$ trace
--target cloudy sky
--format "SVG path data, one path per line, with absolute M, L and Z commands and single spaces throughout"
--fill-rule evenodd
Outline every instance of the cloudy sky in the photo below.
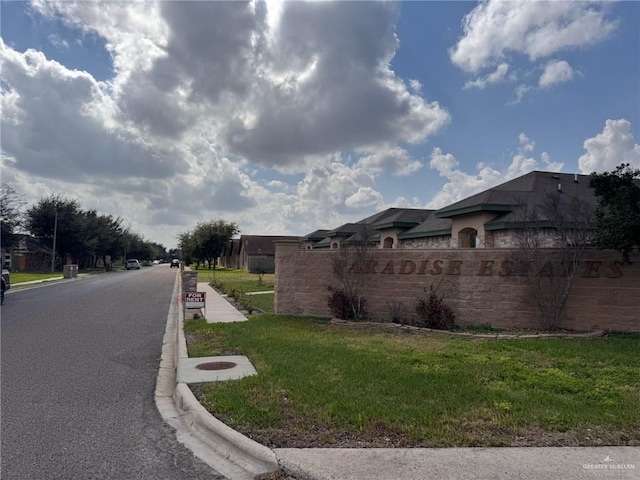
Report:
M 220 218 L 238 223 L 242 234 L 305 234 L 319 228 L 332 228 L 389 207 L 438 208 L 532 170 L 590 173 L 612 169 L 623 161 L 640 167 L 640 2 L 504 2 L 491 0 L 483 2 L 325 2 L 280 1 L 254 2 L 1 2 L 0 72 L 2 180 L 32 201 L 50 194 L 65 194 L 78 199 L 83 208 L 123 216 L 127 227 L 170 248 L 176 245 L 176 234 L 192 228 L 199 221 Z

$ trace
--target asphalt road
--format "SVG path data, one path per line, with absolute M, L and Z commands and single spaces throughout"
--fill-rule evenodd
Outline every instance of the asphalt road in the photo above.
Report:
M 143 479 L 224 479 L 175 440 L 174 432 L 163 423 L 154 403 L 154 393 L 164 331 L 176 274 L 167 264 L 135 271 L 115 272 L 24 290 L 10 290 L 1 309 L 1 479 L 75 479 L 136 480 Z

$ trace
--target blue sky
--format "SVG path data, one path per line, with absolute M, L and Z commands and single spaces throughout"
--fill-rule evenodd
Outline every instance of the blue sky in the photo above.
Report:
M 178 234 L 205 220 L 220 218 L 238 223 L 243 234 L 305 234 L 319 228 L 333 228 L 391 206 L 438 208 L 533 170 L 587 173 L 608 170 L 625 161 L 640 168 L 640 2 L 481 2 L 77 2 L 1 2 L 0 63 L 2 180 L 31 201 L 57 192 L 77 198 L 83 207 L 122 216 L 132 230 L 172 248 Z

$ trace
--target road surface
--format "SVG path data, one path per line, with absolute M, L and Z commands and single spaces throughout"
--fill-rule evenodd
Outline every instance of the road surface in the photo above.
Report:
M 1 479 L 79 479 L 132 480 L 193 479 L 224 479 L 176 441 L 173 431 L 164 424 L 154 404 L 154 393 L 164 331 L 176 274 L 167 264 L 134 271 L 113 272 L 25 290 L 10 290 L 1 309 Z

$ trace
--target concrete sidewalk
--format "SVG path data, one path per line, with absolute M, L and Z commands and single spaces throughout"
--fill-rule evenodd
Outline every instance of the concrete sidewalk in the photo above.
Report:
M 207 283 L 198 283 L 197 288 L 198 292 L 205 292 L 205 307 L 203 310 L 204 316 L 208 323 L 226 323 L 243 321 L 247 321 L 247 318 L 225 299 L 225 296 L 222 296 Z
M 530 448 L 432 448 L 394 449 L 276 448 L 271 450 L 280 467 L 286 472 L 288 480 L 525 480 L 623 480 L 640 478 L 640 447 L 534 447 Z M 239 459 L 234 462 L 242 467 L 236 472 L 223 469 L 230 479 L 244 479 L 270 468 L 269 449 L 259 444 L 224 425 L 200 407 L 203 413 L 192 420 L 191 427 L 207 434 L 214 458 Z M 198 291 L 206 292 L 206 318 L 209 323 L 244 321 L 248 319 L 206 283 L 198 283 Z M 195 403 L 188 391 L 184 397 Z M 192 406 L 191 411 L 200 406 Z
M 295 478 L 309 480 L 594 480 L 605 480 L 640 479 L 640 447 L 541 447 L 537 448 L 517 448 L 375 449 L 274 449 L 280 465 Z

